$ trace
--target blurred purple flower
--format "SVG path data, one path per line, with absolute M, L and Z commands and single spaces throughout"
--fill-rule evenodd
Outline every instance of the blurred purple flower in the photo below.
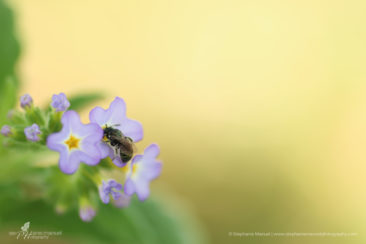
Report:
M 124 136 L 130 137 L 135 143 L 143 139 L 143 128 L 141 124 L 137 121 L 126 118 L 126 106 L 124 101 L 122 98 L 116 97 L 112 102 L 107 110 L 100 107 L 96 107 L 90 111 L 89 117 L 90 121 L 98 124 L 103 128 L 106 126 L 112 127 L 120 130 Z M 125 165 L 120 158 L 119 155 L 115 155 L 114 151 L 108 144 L 104 142 L 100 142 L 100 147 L 102 155 L 102 159 L 109 156 L 112 160 L 119 168 Z
M 162 163 L 156 159 L 160 152 L 158 145 L 152 144 L 146 148 L 143 155 L 136 155 L 128 166 L 126 174 L 126 181 L 124 187 L 124 193 L 130 196 L 135 192 L 140 200 L 143 201 L 149 196 L 150 192 L 149 185 L 151 181 L 159 176 L 161 172 L 162 168 Z
M 95 209 L 93 207 L 89 206 L 84 206 L 79 209 L 79 215 L 82 220 L 82 221 L 87 222 L 89 222 L 95 217 L 96 213 Z
M 32 98 L 29 94 L 26 94 L 22 96 L 21 95 L 20 102 L 21 107 L 25 109 L 25 108 L 29 108 L 31 107 L 33 103 L 33 99 Z
M 8 111 L 7 116 L 8 119 L 12 119 L 14 115 L 15 111 L 16 110 L 12 109 Z
M 69 174 L 73 174 L 78 169 L 80 162 L 82 162 L 88 165 L 95 165 L 99 163 L 101 154 L 98 146 L 103 136 L 103 130 L 95 123 L 85 124 L 81 123 L 79 116 L 75 111 L 67 111 L 62 115 L 61 121 L 63 126 L 61 131 L 48 136 L 47 141 L 47 147 L 60 153 L 59 166 L 62 172 Z
M 69 108 L 70 104 L 70 103 L 67 98 L 65 94 L 63 93 L 61 93 L 57 95 L 56 94 L 52 96 L 52 99 L 51 106 L 56 109 L 57 112 L 64 111 L 65 111 Z
M 7 137 L 11 135 L 12 134 L 11 127 L 7 125 L 4 125 L 1 129 L 1 134 Z
M 114 201 L 114 205 L 119 208 L 121 208 L 128 207 L 130 203 L 131 197 L 122 192 L 120 197 Z
M 103 203 L 108 204 L 110 200 L 110 198 L 109 194 L 111 194 L 113 199 L 116 200 L 122 196 L 122 193 L 117 191 L 121 191 L 122 189 L 122 184 L 119 183 L 112 179 L 111 179 L 107 181 L 107 184 L 103 179 L 102 184 L 99 188 L 99 194 L 101 199 Z M 112 190 L 115 189 L 116 191 Z
M 24 131 L 26 138 L 31 141 L 36 142 L 40 140 L 39 136 L 37 135 L 41 134 L 41 133 L 40 129 L 38 125 L 34 123 L 34 124 L 30 126 L 25 128 Z

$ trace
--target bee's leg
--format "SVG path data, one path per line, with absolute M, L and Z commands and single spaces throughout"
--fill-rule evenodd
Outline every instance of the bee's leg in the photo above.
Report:
M 119 148 L 115 148 L 115 156 L 120 157 L 120 149 Z

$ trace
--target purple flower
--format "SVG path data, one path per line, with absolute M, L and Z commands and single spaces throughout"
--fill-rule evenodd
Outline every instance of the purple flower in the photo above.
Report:
M 31 141 L 36 142 L 40 140 L 40 139 L 38 135 L 42 133 L 41 132 L 40 129 L 38 125 L 34 123 L 34 124 L 30 126 L 25 128 L 24 131 L 25 134 L 27 139 Z
M 103 136 L 103 130 L 95 123 L 85 124 L 81 123 L 79 116 L 75 111 L 67 111 L 62 115 L 61 122 L 63 126 L 61 131 L 48 136 L 47 141 L 47 147 L 60 153 L 59 166 L 62 172 L 69 174 L 73 174 L 78 169 L 80 162 L 82 162 L 88 165 L 95 165 L 99 163 L 101 156 L 98 144 L 99 144 Z
M 95 209 L 93 207 L 89 206 L 84 206 L 79 209 L 79 215 L 81 219 L 85 222 L 89 222 L 95 217 L 96 213 Z
M 160 150 L 157 144 L 152 144 L 146 148 L 143 155 L 137 155 L 132 159 L 131 164 L 127 166 L 126 181 L 124 187 L 124 193 L 130 196 L 135 192 L 141 201 L 145 200 L 150 194 L 149 185 L 151 181 L 159 176 L 161 172 L 162 168 L 161 162 L 156 160 L 156 158 L 159 154 Z
M 7 116 L 8 119 L 12 119 L 14 115 L 15 112 L 14 109 L 12 109 L 8 111 Z
M 1 134 L 7 137 L 11 135 L 12 134 L 11 127 L 7 125 L 4 125 L 1 129 Z
M 126 106 L 124 101 L 122 98 L 116 97 L 112 102 L 107 110 L 100 107 L 96 107 L 90 111 L 89 117 L 90 121 L 98 124 L 103 128 L 106 126 L 113 127 L 120 130 L 124 136 L 130 137 L 135 143 L 143 139 L 143 129 L 141 124 L 137 121 L 126 118 Z M 109 156 L 112 160 L 117 166 L 121 167 L 125 165 L 122 161 L 118 154 L 116 156 L 114 151 L 108 144 L 104 142 L 100 142 L 101 155 L 103 159 L 104 158 Z
M 111 179 L 107 181 L 107 184 L 103 179 L 102 184 L 99 188 L 99 194 L 101 199 L 103 203 L 108 204 L 110 200 L 109 194 L 111 194 L 113 199 L 116 200 L 122 196 L 122 193 L 117 191 L 121 191 L 122 189 L 122 184 L 120 184 L 114 180 L 112 179 Z M 112 190 L 115 189 L 116 191 Z
M 121 197 L 120 197 L 114 201 L 114 205 L 118 208 L 121 208 L 128 207 L 130 203 L 131 197 L 123 193 L 122 192 Z
M 66 95 L 63 93 L 61 93 L 57 95 L 56 94 L 52 96 L 52 101 L 51 106 L 56 109 L 57 112 L 64 111 L 65 111 L 69 108 L 70 104 L 70 103 L 67 99 Z
M 20 101 L 21 107 L 25 109 L 25 108 L 29 108 L 31 107 L 33 103 L 33 99 L 32 98 L 29 94 L 24 94 L 26 95 L 21 96 Z

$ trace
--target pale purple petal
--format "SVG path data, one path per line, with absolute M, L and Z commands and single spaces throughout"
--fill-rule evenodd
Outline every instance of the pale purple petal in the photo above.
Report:
M 154 162 L 147 164 L 140 170 L 142 171 L 141 174 L 145 179 L 150 181 L 155 179 L 160 175 L 162 170 L 162 166 L 161 162 L 157 161 L 154 161 Z
M 133 164 L 138 162 L 142 160 L 143 156 L 144 155 L 135 155 L 132 160 L 131 163 L 132 166 Z
M 137 142 L 143 139 L 143 128 L 141 123 L 137 121 L 129 119 L 126 118 L 119 126 L 115 126 L 121 131 L 122 131 L 125 136 L 129 137 L 134 141 L 132 142 Z
M 103 109 L 104 108 L 98 107 L 96 107 L 90 111 L 89 116 L 89 120 L 92 122 L 96 123 L 102 127 L 107 123 L 108 115 L 108 111 Z
M 146 200 L 148 197 L 150 193 L 149 185 L 149 181 L 144 181 L 142 180 L 138 182 L 137 181 L 135 186 L 136 190 L 136 194 L 139 200 L 142 201 Z
M 91 122 L 95 122 L 101 126 L 106 126 L 104 125 L 113 126 L 118 125 L 126 118 L 125 114 L 126 110 L 125 102 L 122 98 L 116 97 L 111 103 L 108 109 L 104 109 L 100 107 L 96 107 L 92 109 L 89 115 L 89 118 Z
M 124 101 L 122 98 L 116 97 L 112 102 L 107 110 L 100 107 L 96 107 L 92 109 L 89 115 L 90 121 L 98 124 L 102 127 L 106 126 L 114 127 L 118 129 L 126 136 L 131 138 L 135 142 L 140 141 L 143 137 L 143 129 L 141 124 L 137 121 L 126 118 L 126 106 Z
M 160 149 L 158 145 L 156 144 L 152 144 L 148 146 L 144 151 L 144 157 L 149 158 L 156 158 L 160 153 Z
M 122 162 L 121 158 L 117 156 L 114 156 L 114 153 L 113 156 L 111 158 L 113 163 L 118 167 L 124 167 L 127 163 Z
M 100 155 L 97 151 L 93 151 L 89 150 L 89 153 L 86 153 L 82 151 L 76 151 L 78 158 L 79 162 L 82 162 L 88 165 L 92 166 L 97 165 L 100 161 Z
M 83 136 L 82 133 L 83 131 L 85 135 L 85 125 L 81 123 L 79 115 L 75 111 L 71 110 L 66 112 L 65 112 L 62 117 L 61 120 L 63 127 L 67 127 L 64 129 L 67 129 L 67 132 L 77 133 L 78 135 Z
M 105 143 L 101 141 L 98 145 L 98 147 L 101 153 L 101 158 L 105 158 L 109 156 L 114 154 L 113 149 Z
M 112 102 L 110 105 L 109 109 L 108 109 L 110 112 L 108 120 L 108 125 L 113 126 L 113 125 L 117 125 L 124 121 L 126 117 L 126 105 L 123 99 L 118 97 L 116 97 Z
M 59 166 L 62 172 L 66 174 L 71 174 L 75 173 L 79 166 L 80 162 L 80 156 L 78 151 L 70 152 L 72 153 L 68 155 L 67 154 L 67 150 L 66 153 L 64 152 L 60 152 L 60 155 Z M 62 154 L 66 154 L 67 155 L 64 155 Z
M 132 194 L 135 193 L 135 185 L 133 181 L 131 180 L 133 179 L 128 178 L 130 179 L 127 179 L 124 185 L 124 193 L 129 196 L 130 196 L 134 195 Z
M 124 186 L 124 190 L 126 194 L 130 196 L 135 192 L 140 200 L 143 201 L 149 196 L 150 192 L 149 186 L 151 181 L 156 178 L 161 174 L 162 167 L 162 163 L 156 159 L 160 151 L 159 147 L 155 144 L 150 144 L 145 150 L 143 155 L 137 155 L 132 159 L 131 164 L 126 176 L 127 178 Z M 133 170 L 134 166 L 137 169 Z

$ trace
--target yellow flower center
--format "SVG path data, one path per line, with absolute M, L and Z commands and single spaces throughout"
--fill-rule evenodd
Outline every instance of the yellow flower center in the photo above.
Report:
M 130 166 L 130 162 L 128 163 L 123 167 L 122 168 L 123 173 L 127 174 L 129 170 Z
M 134 164 L 132 168 L 132 174 L 135 174 L 137 170 L 138 165 L 136 164 Z
M 65 141 L 65 143 L 68 147 L 69 150 L 72 150 L 74 148 L 79 148 L 79 143 L 80 139 L 77 138 L 72 135 L 70 135 L 69 139 Z
M 131 162 L 128 162 L 127 165 L 122 168 L 123 173 L 128 174 L 131 172 L 132 176 L 135 175 L 137 170 L 138 166 L 137 164 L 133 164 L 132 167 L 132 171 L 130 167 Z

